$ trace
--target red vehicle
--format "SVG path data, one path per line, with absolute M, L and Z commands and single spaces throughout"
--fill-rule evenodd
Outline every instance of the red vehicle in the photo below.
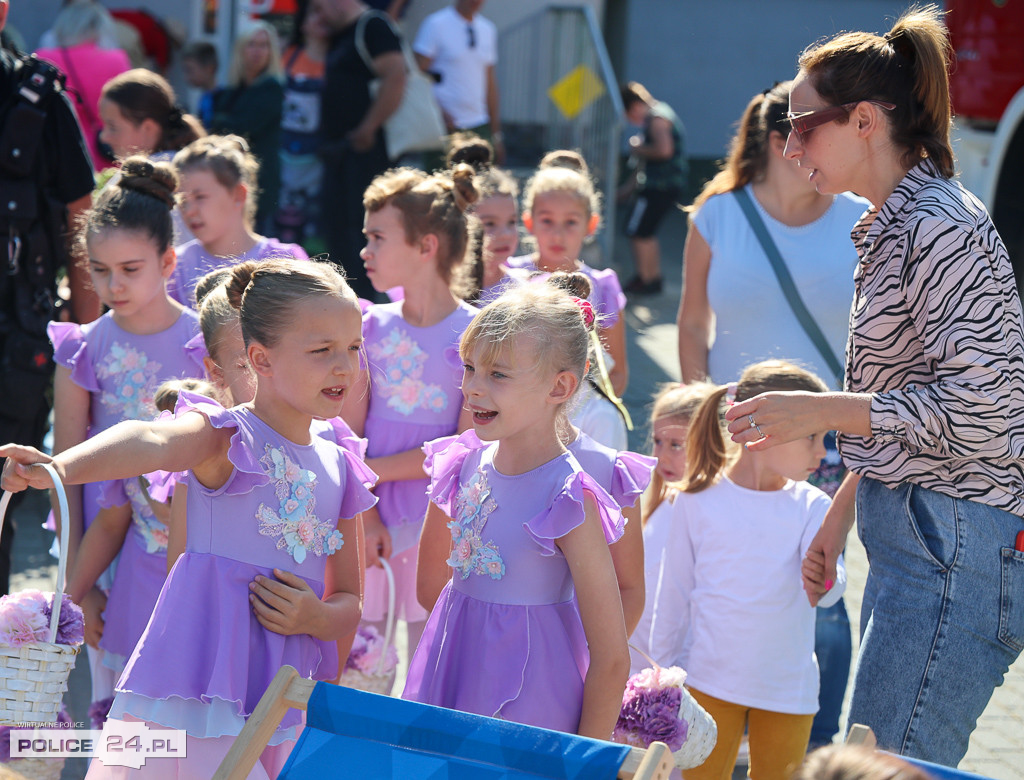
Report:
M 951 73 L 951 91 L 956 122 L 954 140 L 963 184 L 985 202 L 1008 249 L 1020 290 L 1024 290 L 1024 0 L 947 0 L 947 19 L 955 54 L 955 64 Z

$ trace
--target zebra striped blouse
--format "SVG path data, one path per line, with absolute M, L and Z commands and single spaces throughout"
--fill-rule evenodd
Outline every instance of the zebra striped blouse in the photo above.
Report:
M 849 469 L 893 487 L 908 481 L 950 496 L 978 501 L 1024 516 L 1024 335 L 1021 304 L 1006 250 L 982 203 L 957 182 L 942 178 L 927 159 L 910 171 L 878 212 L 869 209 L 851 232 L 859 256 L 847 351 L 846 390 L 873 394 L 870 410 L 872 437 L 840 435 L 840 449 Z

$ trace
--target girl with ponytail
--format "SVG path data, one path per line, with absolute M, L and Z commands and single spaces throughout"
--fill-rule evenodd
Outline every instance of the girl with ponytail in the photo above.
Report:
M 824 431 L 815 432 L 766 454 L 735 447 L 724 436 L 721 420 L 722 409 L 766 392 L 792 391 L 815 396 L 828 389 L 818 377 L 788 362 L 773 360 L 747 366 L 738 382 L 707 392 L 689 422 L 683 487 L 668 510 L 653 602 L 649 641 L 653 659 L 664 666 L 678 664 L 687 670 L 689 690 L 718 724 L 718 741 L 704 765 L 686 772 L 686 780 L 726 780 L 731 776 L 745 725 L 749 729 L 750 767 L 756 777 L 784 780 L 805 755 L 818 702 L 819 675 L 815 655 L 815 612 L 802 588 L 801 573 L 813 584 L 824 606 L 837 602 L 846 587 L 842 562 L 828 581 L 819 569 L 801 571 L 802 560 L 830 505 L 829 497 L 806 482 L 824 457 Z

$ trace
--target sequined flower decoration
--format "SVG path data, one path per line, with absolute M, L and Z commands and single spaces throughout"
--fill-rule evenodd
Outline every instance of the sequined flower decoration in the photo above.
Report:
M 438 385 L 425 383 L 422 378 L 428 356 L 412 338 L 395 328 L 380 342 L 372 344 L 368 349 L 368 354 L 380 370 L 384 381 L 373 389 L 387 400 L 388 406 L 407 416 L 420 408 L 440 413 L 448 407 L 447 394 Z
M 472 573 L 497 579 L 505 574 L 505 565 L 494 542 L 483 543 L 481 533 L 489 515 L 496 508 L 496 504 L 490 497 L 491 489 L 482 468 L 478 467 L 472 477 L 460 487 L 455 504 L 455 517 L 447 524 L 453 539 L 453 550 L 447 562 L 464 580 Z
M 101 403 L 110 410 L 116 410 L 126 419 L 152 419 L 157 413 L 153 400 L 162 364 L 151 360 L 146 354 L 131 347 L 115 342 L 96 368 L 96 376 L 105 382 L 100 397 Z
M 276 509 L 264 503 L 260 504 L 256 513 L 260 534 L 277 538 L 276 547 L 287 551 L 297 563 L 301 564 L 310 552 L 318 556 L 334 554 L 344 543 L 343 535 L 336 527 L 336 521 L 320 521 L 315 512 L 315 499 L 314 492 L 317 482 L 314 473 L 300 466 L 290 459 L 284 451 L 267 444 L 260 462 L 271 480 L 279 503 Z

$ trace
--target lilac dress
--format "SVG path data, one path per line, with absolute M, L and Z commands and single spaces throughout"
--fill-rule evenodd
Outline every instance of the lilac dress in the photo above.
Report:
M 576 458 L 585 472 L 595 479 L 612 497 L 621 509 L 625 509 L 634 506 L 648 486 L 658 459 L 628 451 L 617 451 L 597 442 L 581 430 L 577 437 L 567 448 Z
M 555 542 L 584 522 L 584 489 L 595 496 L 605 536 L 611 543 L 622 535 L 622 519 L 617 506 L 568 452 L 523 475 L 503 476 L 492 465 L 495 444 L 484 444 L 469 430 L 461 436 L 429 443 L 425 448 L 431 475 L 430 497 L 452 520 L 453 553 L 448 561 L 454 575 L 439 596 L 411 662 L 403 698 L 571 733 L 578 729 L 589 657 L 583 626 L 576 605 L 570 567 Z
M 167 284 L 168 295 L 180 303 L 195 308 L 194 292 L 197 282 L 206 274 L 216 269 L 229 267 L 248 260 L 261 260 L 277 257 L 287 257 L 304 260 L 309 258 L 302 246 L 282 243 L 275 238 L 260 237 L 253 248 L 236 256 L 225 257 L 212 255 L 205 250 L 198 239 L 194 239 L 176 248 L 177 264 L 174 271 Z
M 614 269 L 595 269 L 579 260 L 577 271 L 587 276 L 593 288 L 589 299 L 600 318 L 600 326 L 605 329 L 617 324 L 621 312 L 625 307 L 627 300 L 622 290 L 617 274 Z M 512 271 L 512 275 L 520 278 L 534 274 L 541 280 L 548 276 L 536 265 L 533 254 L 508 258 L 506 265 Z
M 324 595 L 326 557 L 350 541 L 336 529 L 337 518 L 352 518 L 376 503 L 368 488 L 377 477 L 345 447 L 338 445 L 320 422 L 311 429 L 312 443 L 300 446 L 281 437 L 244 405 L 227 410 L 201 396 L 181 392 L 176 412 L 201 411 L 215 428 L 234 429 L 227 456 L 235 469 L 226 483 L 215 491 L 204 487 L 188 473 L 188 529 L 186 547 L 166 579 L 152 617 L 119 682 L 110 717 L 122 719 L 127 715 L 181 730 L 198 739 L 238 734 L 279 667 L 292 664 L 302 676 L 320 680 L 333 680 L 338 669 L 336 643 L 305 634 L 285 636 L 261 627 L 248 605 L 248 586 L 257 574 L 272 577 L 272 568 L 284 569 L 304 578 L 318 596 Z M 301 715 L 292 709 L 271 740 L 272 745 L 293 738 Z
M 462 364 L 458 354 L 459 338 L 478 311 L 463 302 L 447 317 L 433 326 L 422 328 L 409 325 L 402 317 L 402 302 L 374 306 L 364 315 L 363 328 L 366 355 L 369 362 L 370 398 L 364 431 L 368 444 L 367 456 L 373 458 L 421 448 L 425 442 L 455 433 L 463 403 L 461 388 Z M 429 480 L 424 479 L 384 482 L 376 488 L 380 517 L 392 536 L 393 555 L 417 544 L 427 505 L 426 491 Z
M 145 335 L 129 333 L 118 326 L 109 312 L 93 322 L 82 326 L 73 323 L 51 322 L 48 327 L 48 334 L 54 346 L 54 360 L 70 370 L 70 380 L 91 393 L 89 437 L 124 420 L 151 420 L 158 414 L 152 399 L 159 385 L 168 379 L 199 378 L 204 376 L 201 351 L 185 347 L 199 331 L 198 316 L 187 308 L 170 327 L 158 333 Z M 83 524 L 88 527 L 98 510 L 102 483 L 91 483 L 83 487 Z

